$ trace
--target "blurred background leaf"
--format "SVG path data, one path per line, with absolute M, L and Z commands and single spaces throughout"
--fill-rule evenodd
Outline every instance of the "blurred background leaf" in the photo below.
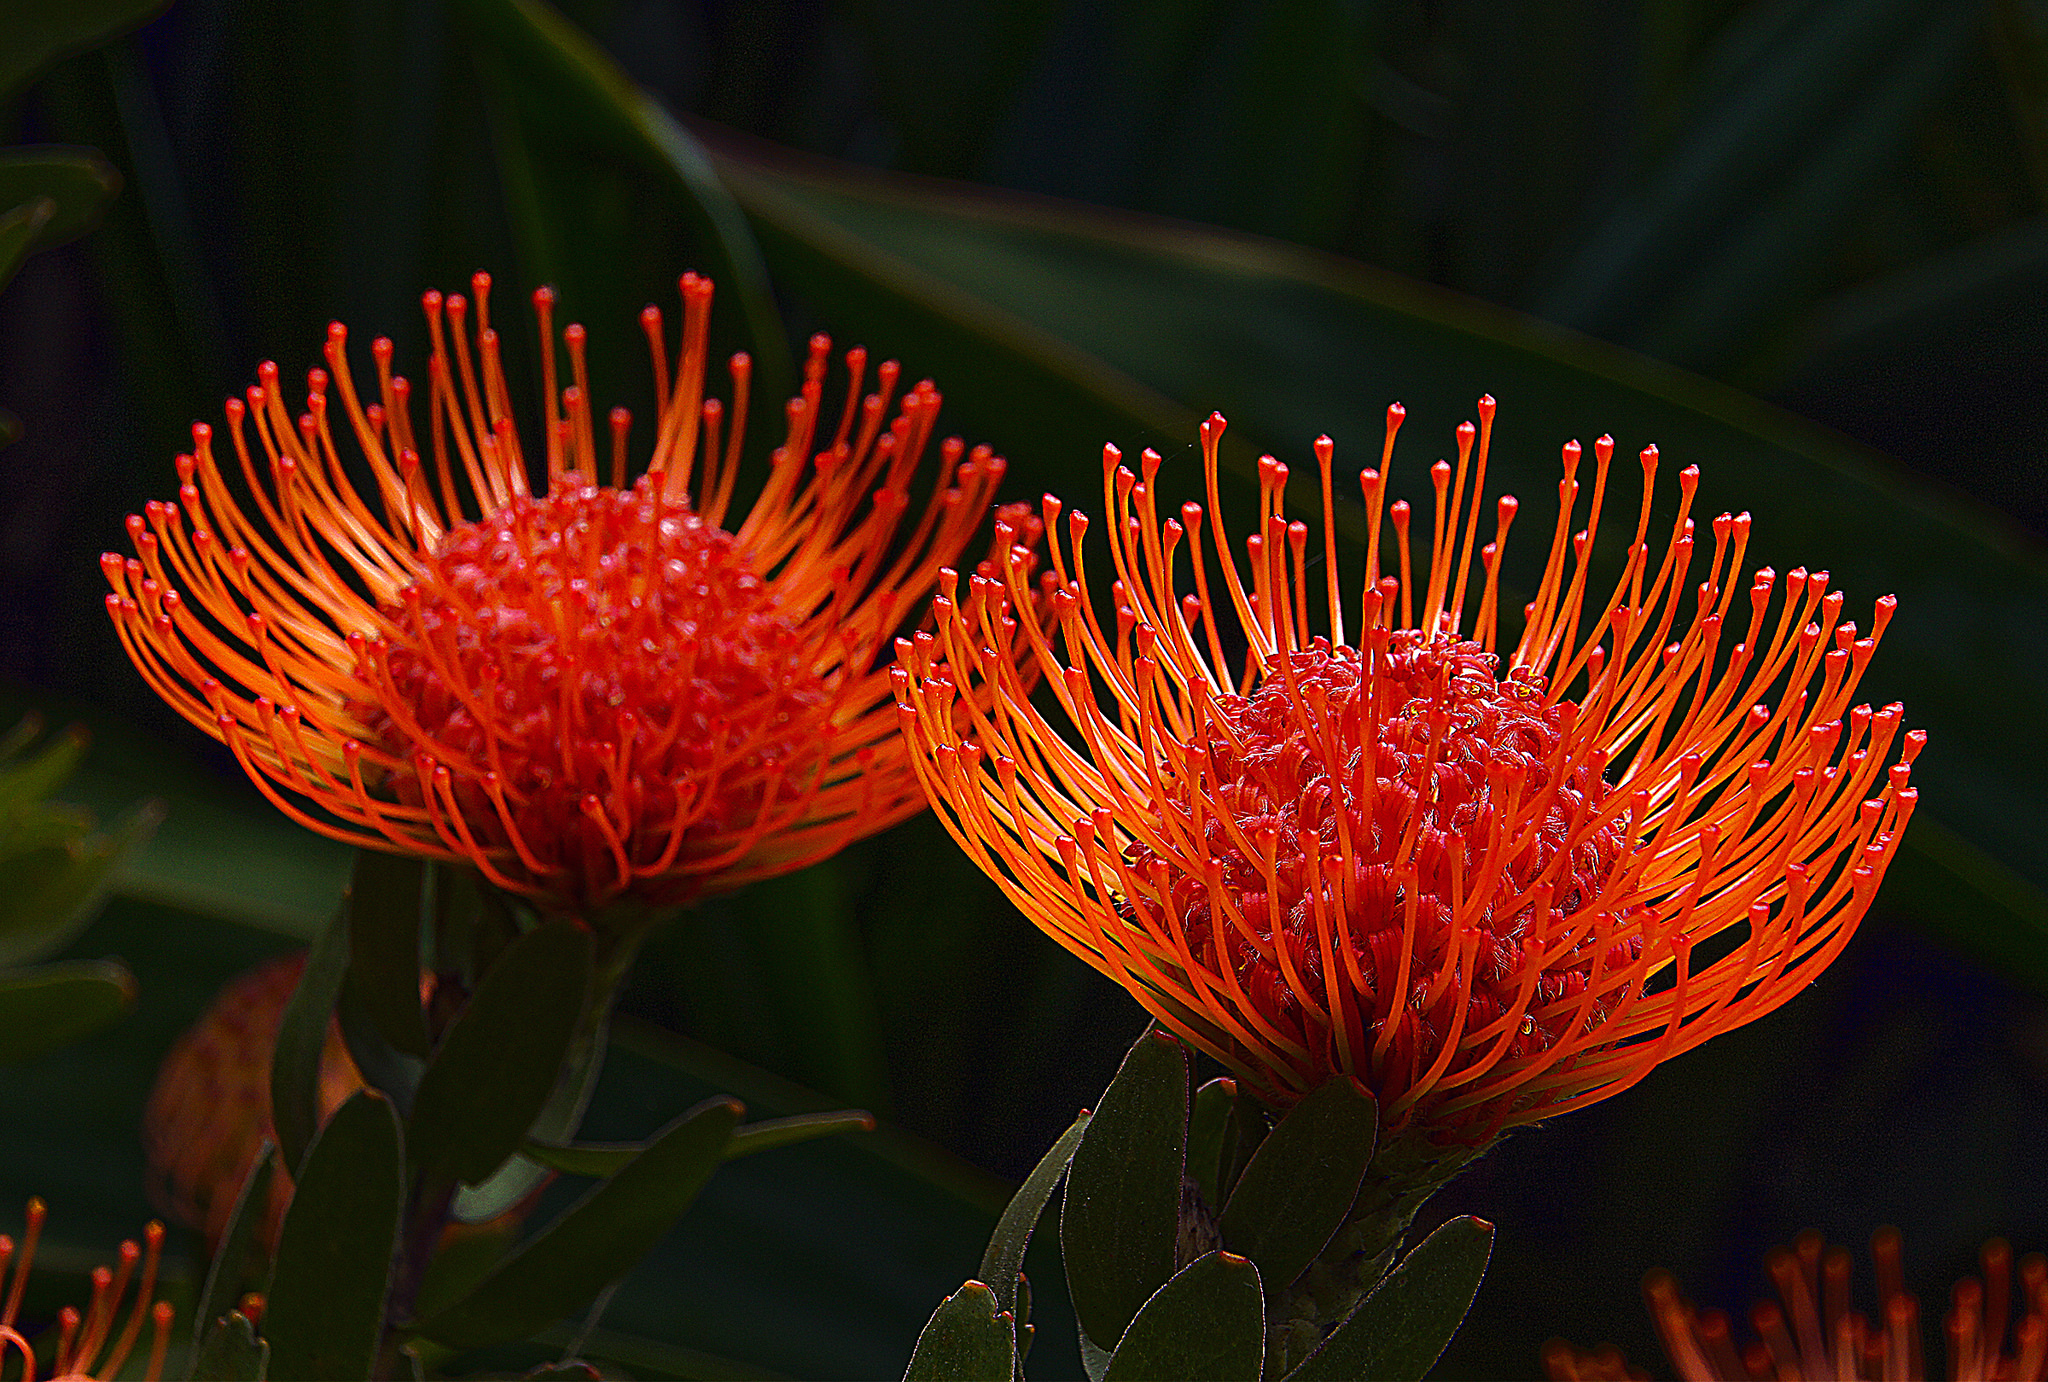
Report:
M 0 301 L 0 388 L 29 426 L 0 459 L 0 713 L 31 703 L 92 726 L 94 747 L 66 792 L 110 820 L 148 796 L 169 808 L 69 957 L 121 956 L 141 985 L 129 1019 L 0 1075 L 22 1117 L 0 1132 L 0 1194 L 51 1198 L 53 1263 L 83 1270 L 150 1213 L 135 1127 L 156 1059 L 231 974 L 318 931 L 348 878 L 348 853 L 289 826 L 243 786 L 228 756 L 153 700 L 105 627 L 97 552 L 124 546 L 120 517 L 173 490 L 170 459 L 270 355 L 292 376 L 313 363 L 330 317 L 422 356 L 417 292 L 488 268 L 513 295 L 549 279 L 590 334 L 599 393 L 649 415 L 634 314 L 690 266 L 722 274 L 713 346 L 777 360 L 815 328 L 894 354 L 947 389 L 947 425 L 1006 452 L 1018 497 L 1053 487 L 1087 504 L 1102 441 L 1155 446 L 1185 475 L 1197 417 L 1218 406 L 1233 418 L 1232 464 L 1330 432 L 1353 462 L 1369 458 L 1387 401 L 1410 406 L 1398 473 L 1417 481 L 1482 390 L 1501 398 L 1497 465 L 1540 510 L 1560 441 L 1607 432 L 1705 471 L 1703 506 L 1755 509 L 1759 559 L 1826 564 L 1856 605 L 1896 588 L 1902 609 L 1865 687 L 1929 728 L 1924 814 L 1867 933 L 1800 1003 L 1679 1061 L 1627 1095 L 1506 1143 L 1426 1211 L 1423 1225 L 1468 1210 L 1501 1225 L 1487 1285 L 1442 1367 L 1448 1375 L 1524 1375 L 1552 1332 L 1657 1356 L 1634 1293 L 1646 1266 L 1669 1264 L 1701 1299 L 1735 1306 L 1762 1292 L 1761 1251 L 1812 1223 L 1845 1242 L 1900 1221 L 1914 1281 L 1952 1281 L 1982 1235 L 2048 1243 L 2048 1191 L 2018 1150 L 2048 1139 L 2048 714 L 2042 408 L 2048 373 L 2048 17 L 2037 0 L 1575 0 L 1515 10 L 1472 0 L 947 0 L 610 0 L 182 2 L 125 41 L 62 60 L 11 104 L 0 139 L 98 148 L 125 188 L 90 235 L 29 258 Z M 732 1162 L 614 1299 L 584 1352 L 644 1376 L 899 1376 L 932 1305 L 971 1272 L 1007 1191 L 1108 1079 L 1142 1015 L 1020 920 L 926 817 L 801 875 L 707 904 L 648 946 L 585 1138 L 637 1142 L 702 1097 L 731 1091 L 759 1118 L 862 1105 L 883 1127 Z M 1053 1234 L 1032 1248 L 1036 1378 L 1079 1375 Z M 531 395 L 530 341 L 506 328 L 514 387 Z

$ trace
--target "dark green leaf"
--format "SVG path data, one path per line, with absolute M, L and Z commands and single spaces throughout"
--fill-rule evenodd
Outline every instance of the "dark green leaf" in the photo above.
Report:
M 1020 1323 L 1028 1321 L 1028 1294 L 1021 1309 L 1018 1286 L 1022 1265 L 1033 1231 L 1074 1154 L 1090 1122 L 1091 1114 L 1082 1112 L 1026 1178 L 1006 1208 L 991 1237 L 980 1266 L 980 1276 L 995 1292 L 998 1311 L 1011 1312 Z
M 51 248 L 85 234 L 98 224 L 103 209 L 120 188 L 120 176 L 96 150 L 63 146 L 15 147 L 0 153 L 0 207 L 16 207 L 35 197 L 47 197 L 55 207 L 51 220 L 43 226 L 33 247 L 38 250 Z
M 1281 1118 L 1246 1165 L 1220 1217 L 1224 1246 L 1257 1262 L 1262 1280 L 1275 1292 L 1287 1287 L 1311 1263 L 1342 1225 L 1355 1199 L 1376 1144 L 1376 1102 L 1341 1075 L 1310 1092 Z
M 281 1019 L 273 1057 L 270 1088 L 273 1124 L 277 1133 L 281 1164 L 296 1181 L 303 1160 L 319 1128 L 320 1065 L 329 1027 L 346 972 L 349 945 L 346 912 L 339 912 L 311 947 L 303 973 Z
M 1420 1382 L 1455 1335 L 1477 1291 L 1490 1255 L 1495 1228 L 1484 1220 L 1466 1216 L 1448 1221 L 1417 1246 L 1366 1298 L 1328 1339 L 1288 1376 L 1287 1382 Z
M 1224 1179 L 1228 1169 L 1224 1163 L 1226 1149 L 1234 1149 L 1238 1127 L 1238 1105 L 1235 1081 L 1227 1077 L 1215 1077 L 1204 1084 L 1196 1091 L 1190 1113 L 1186 1172 L 1195 1182 L 1204 1202 L 1213 1212 L 1225 1201 L 1231 1188 Z
M 233 1339 L 223 1342 L 216 1335 L 235 1332 L 236 1315 L 229 1312 L 230 1305 L 237 1299 L 251 1244 L 269 1213 L 270 1189 L 276 1161 L 276 1144 L 265 1140 L 242 1183 L 207 1274 L 192 1321 L 191 1374 L 197 1379 L 206 1357 L 217 1348 L 223 1351 L 214 1368 L 232 1366 L 248 1358 L 250 1350 Z M 246 1333 L 247 1321 L 242 1320 L 242 1331 Z
M 839 1133 L 874 1130 L 875 1118 L 861 1109 L 760 1121 L 736 1129 L 722 1156 L 726 1160 Z M 601 1178 L 616 1174 L 646 1149 L 646 1143 L 555 1143 L 529 1137 L 521 1148 L 529 1157 L 556 1170 L 575 1175 Z
M 208 1334 L 204 1346 L 197 1349 L 190 1374 L 192 1382 L 258 1382 L 266 1376 L 270 1355 L 270 1346 L 267 1340 L 257 1337 L 251 1322 L 237 1310 L 227 1314 L 222 1323 Z
M 166 7 L 168 0 L 9 0 L 4 46 L 0 44 L 0 99 L 7 96 L 38 73 L 72 53 L 87 50 L 132 29 Z
M 350 962 L 348 986 L 379 1033 L 396 1051 L 425 1059 L 432 1049 L 420 1003 L 421 933 L 425 868 L 419 859 L 362 849 L 357 856 L 347 903 L 350 919 Z
M 75 961 L 0 973 L 0 1064 L 15 1064 L 63 1046 L 105 1027 L 129 1009 L 137 995 L 134 977 L 123 965 L 112 961 Z
M 0 289 L 6 286 L 56 215 L 57 204 L 47 197 L 38 196 L 10 208 L 0 209 Z
M 558 922 L 538 928 L 513 943 L 490 969 L 448 1030 L 420 1082 L 408 1128 L 411 1155 L 424 1180 L 444 1178 L 476 1184 L 485 1180 L 513 1154 L 555 1089 L 588 996 L 593 948 L 590 934 L 572 923 Z
M 0 964 L 18 963 L 60 950 L 83 932 L 100 911 L 116 874 L 155 830 L 163 818 L 162 808 L 153 802 L 135 810 L 106 834 L 89 834 L 90 823 L 55 807 L 31 814 L 29 821 L 15 821 L 15 843 L 28 831 L 56 836 L 63 842 L 0 859 L 0 878 L 6 885 L 0 896 Z
M 588 1042 L 574 1043 L 563 1077 L 528 1130 L 529 1137 L 562 1146 L 578 1127 L 602 1071 L 611 1023 L 599 1025 Z M 546 1182 L 553 1171 L 531 1157 L 516 1155 L 480 1185 L 459 1187 L 452 1208 L 457 1221 L 476 1225 L 494 1219 L 526 1198 Z
M 1150 1027 L 1133 1045 L 1090 1122 L 1069 1168 L 1061 1220 L 1061 1243 L 1074 1307 L 1083 1332 L 1097 1343 L 1112 1346 L 1145 1302 L 1172 1275 L 1182 1195 L 1188 1095 L 1186 1053 L 1172 1037 Z
M 373 1091 L 361 1091 L 339 1108 L 309 1149 L 282 1230 L 262 1328 L 272 1350 L 268 1375 L 275 1382 L 309 1382 L 369 1377 L 374 1366 L 382 1334 L 386 1297 L 405 1195 L 402 1140 L 399 1122 L 388 1101 Z
M 1249 1259 L 1218 1249 L 1197 1259 L 1160 1288 L 1133 1320 L 1110 1359 L 1104 1382 L 1177 1382 L 1192 1378 L 1215 1379 L 1219 1382 L 1258 1382 L 1264 1359 L 1265 1339 L 1264 1303 L 1259 1272 Z
M 550 6 L 531 0 L 467 0 L 460 8 L 478 36 L 502 58 L 510 75 L 544 106 L 553 122 L 571 124 L 595 142 L 662 171 L 680 193 L 698 239 L 714 257 L 708 268 L 725 292 L 736 298 L 748 323 L 766 389 L 778 389 L 792 374 L 765 266 L 744 218 L 696 140 L 653 98 L 636 89 L 605 52 Z
M 665 1128 L 631 1164 L 593 1189 L 540 1234 L 525 1243 L 465 1297 L 417 1326 L 419 1335 L 454 1348 L 473 1348 L 528 1336 L 553 1321 L 581 1309 L 637 1263 L 685 1211 L 716 1168 L 742 1110 L 736 1100 L 715 1097 L 687 1113 Z
M 1008 1382 L 1014 1370 L 1010 1320 L 999 1310 L 994 1293 L 982 1282 L 970 1280 L 942 1301 L 919 1336 L 903 1382 Z

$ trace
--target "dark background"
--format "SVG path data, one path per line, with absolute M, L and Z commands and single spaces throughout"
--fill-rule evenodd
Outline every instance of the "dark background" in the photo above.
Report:
M 1277 0 L 1273 3 L 573 3 L 559 12 L 710 147 L 709 184 L 648 153 L 646 111 L 551 62 L 515 4 L 183 0 L 140 30 L 42 77 L 11 114 L 14 139 L 98 146 L 126 185 L 92 236 L 33 258 L 0 300 L 0 394 L 25 431 L 0 457 L 0 663 L 18 700 L 91 722 L 100 748 L 78 791 L 107 812 L 149 793 L 169 799 L 172 820 L 81 951 L 124 954 L 143 981 L 143 1008 L 113 1034 L 0 1079 L 33 1126 L 0 1137 L 0 1194 L 58 1196 L 59 1241 L 109 1244 L 147 1211 L 132 1129 L 155 1057 L 227 973 L 319 923 L 343 862 L 264 814 L 219 751 L 152 700 L 105 627 L 96 554 L 123 545 L 120 517 L 173 487 L 169 458 L 266 357 L 303 371 L 335 316 L 420 358 L 417 293 L 488 267 L 513 294 L 549 280 L 592 329 L 599 394 L 638 402 L 633 313 L 692 265 L 721 273 L 721 339 L 764 356 L 824 325 L 938 377 L 955 427 L 1010 454 L 1019 495 L 1050 485 L 1083 500 L 1104 438 L 1185 457 L 1192 418 L 1219 405 L 1285 455 L 1326 427 L 1361 458 L 1386 401 L 1409 401 L 1411 483 L 1480 390 L 1495 391 L 1524 495 L 1546 499 L 1557 443 L 1603 429 L 1707 470 L 1710 502 L 1756 509 L 1760 549 L 1834 564 L 1855 605 L 1897 588 L 1903 631 L 1865 683 L 1933 731 L 1913 855 L 1845 957 L 1800 1000 L 1594 1108 L 1511 1138 L 1423 1214 L 1480 1213 L 1502 1226 L 1493 1271 L 1440 1376 L 1527 1375 L 1553 1333 L 1662 1366 L 1635 1291 L 1645 1268 L 1668 1264 L 1696 1299 L 1737 1309 L 1766 1291 L 1761 1256 L 1808 1226 L 1860 1248 L 1878 1223 L 1897 1223 L 1929 1318 L 1988 1234 L 2048 1247 L 2048 1012 L 2044 782 L 2043 333 L 2048 275 L 2048 13 L 2030 0 L 1645 0 L 1534 5 Z M 899 1367 L 925 1311 L 972 1267 L 991 1206 L 1107 1078 L 1142 1019 L 1133 1003 L 1027 927 L 924 818 L 807 873 L 702 909 L 648 954 L 628 1004 L 645 1027 L 600 1113 L 633 1136 L 697 1079 L 763 1101 L 804 1099 L 775 1077 L 884 1114 L 894 1150 L 790 1161 L 788 1175 L 842 1176 L 808 1198 L 754 1169 L 693 1218 L 615 1307 L 616 1357 L 643 1375 L 837 1374 Z M 1079 1375 L 1047 1257 L 1034 1257 L 1048 1325 L 1033 1375 Z

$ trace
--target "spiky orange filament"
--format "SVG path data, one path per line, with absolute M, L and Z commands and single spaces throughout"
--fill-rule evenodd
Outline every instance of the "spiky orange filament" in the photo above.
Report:
M 423 300 L 433 346 L 424 419 L 385 339 L 374 342 L 375 392 L 358 392 L 341 323 L 329 327 L 325 368 L 310 371 L 305 411 L 292 417 L 274 364 L 227 411 L 227 453 L 210 427 L 195 424 L 193 453 L 178 457 L 179 502 L 153 502 L 127 521 L 135 556 L 105 555 L 109 610 L 131 659 L 168 704 L 230 746 L 259 789 L 296 821 L 349 844 L 472 862 L 497 884 L 565 910 L 591 911 L 620 896 L 667 904 L 800 866 L 914 812 L 923 802 L 892 721 L 884 659 L 888 642 L 980 527 L 1006 466 L 988 450 L 945 440 L 928 490 L 920 483 L 941 397 L 928 380 L 899 394 L 899 367 L 847 351 L 848 384 L 834 427 L 824 403 L 831 341 L 816 336 L 764 489 L 742 521 L 730 524 L 751 373 L 746 355 L 732 357 L 730 406 L 705 392 L 711 283 L 683 276 L 684 322 L 672 356 L 658 309 L 642 313 L 661 403 L 645 473 L 626 483 L 630 414 L 612 409 L 601 456 L 581 326 L 562 330 L 570 368 L 560 371 L 552 292 L 537 292 L 546 416 L 540 454 L 530 461 L 514 420 L 485 275 L 476 275 L 473 299 L 430 291 Z M 1025 508 L 1000 527 L 996 548 L 1036 542 L 1037 519 Z
M 143 1376 L 151 1382 L 161 1377 L 175 1310 L 167 1301 L 153 1301 L 165 1232 L 163 1224 L 152 1222 L 146 1228 L 142 1245 L 130 1240 L 120 1245 L 118 1270 L 100 1266 L 91 1273 L 92 1297 L 83 1313 L 69 1305 L 60 1311 L 54 1356 L 48 1360 L 55 1381 L 118 1376 L 140 1340 L 145 1319 L 151 1324 L 150 1351 Z M 5 1286 L 5 1304 L 0 1309 L 0 1369 L 7 1369 L 9 1353 L 18 1355 L 21 1382 L 35 1382 L 39 1369 L 34 1347 L 15 1325 L 47 1212 L 44 1202 L 36 1197 L 28 1202 L 25 1231 L 18 1255 L 14 1239 L 0 1234 L 0 1286 Z M 124 1324 L 120 1314 L 132 1284 L 136 1289 Z
M 1010 613 L 1036 598 L 1030 565 L 941 584 L 936 630 L 898 643 L 898 711 L 927 789 L 955 837 L 1033 920 L 1074 953 L 1126 986 L 1160 1021 L 1283 1105 L 1338 1073 L 1375 1093 L 1387 1125 L 1467 1142 L 1619 1092 L 1661 1061 L 1783 1004 L 1839 952 L 1869 904 L 1916 798 L 1907 774 L 1925 736 L 1902 732 L 1903 709 L 1849 704 L 1895 602 L 1881 599 L 1867 634 L 1845 619 L 1825 573 L 1760 571 L 1740 586 L 1749 515 L 1715 518 L 1705 572 L 1695 571 L 1694 468 L 1680 473 L 1669 535 L 1651 533 L 1657 452 L 1644 449 L 1642 495 L 1618 580 L 1603 590 L 1591 574 L 1614 448 L 1598 441 L 1585 526 L 1575 532 L 1583 451 L 1570 443 L 1547 558 L 1516 643 L 1501 649 L 1499 557 L 1519 505 L 1501 497 L 1488 534 L 1481 523 L 1493 404 L 1482 398 L 1478 423 L 1459 428 L 1457 464 L 1437 462 L 1426 569 L 1414 573 L 1409 505 L 1387 502 L 1386 471 L 1403 410 L 1390 408 L 1381 466 L 1363 471 L 1367 545 L 1356 631 L 1349 633 L 1332 538 L 1332 443 L 1318 440 L 1327 638 L 1311 631 L 1308 526 L 1285 516 L 1286 465 L 1261 459 L 1259 519 L 1238 561 L 1218 507 L 1219 415 L 1201 429 L 1209 504 L 1161 518 L 1154 451 L 1135 474 L 1107 447 L 1103 483 L 1115 628 L 1096 616 L 1083 546 L 1089 519 L 1045 498 L 1056 635 Z M 1040 669 L 1073 732 L 1062 733 L 1032 700 L 1018 664 Z

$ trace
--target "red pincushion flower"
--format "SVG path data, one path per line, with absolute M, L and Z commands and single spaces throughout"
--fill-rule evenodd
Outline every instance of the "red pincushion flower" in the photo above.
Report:
M 1361 629 L 1349 643 L 1331 513 L 1333 448 L 1318 441 L 1328 637 L 1310 633 L 1309 528 L 1284 516 L 1285 465 L 1263 458 L 1259 520 L 1242 578 L 1217 514 L 1219 415 L 1202 427 L 1209 504 L 1160 521 L 1155 452 L 1134 476 L 1109 447 L 1104 469 L 1115 627 L 1093 607 L 1078 512 L 1050 551 L 1059 642 L 1006 612 L 1035 597 L 1028 566 L 941 587 L 936 631 L 899 643 L 898 710 L 930 794 L 955 837 L 1044 931 L 1130 991 L 1163 1025 L 1232 1068 L 1279 1106 L 1339 1074 L 1376 1095 L 1386 1126 L 1465 1143 L 1617 1093 L 1663 1060 L 1783 1004 L 1839 952 L 1870 902 L 1915 801 L 1907 770 L 1925 736 L 1901 731 L 1902 708 L 1849 704 L 1895 602 L 1881 599 L 1867 635 L 1848 621 L 1823 572 L 1778 576 L 1767 569 L 1740 583 L 1749 516 L 1716 518 L 1705 572 L 1695 571 L 1694 469 L 1683 471 L 1669 539 L 1651 542 L 1656 449 L 1643 451 L 1643 494 L 1618 580 L 1600 594 L 1590 562 L 1610 477 L 1611 440 L 1596 445 L 1590 513 L 1573 533 L 1581 448 L 1566 446 L 1561 509 L 1518 642 L 1499 648 L 1499 557 L 1517 504 L 1499 500 L 1493 542 L 1478 544 L 1493 400 L 1480 400 L 1480 425 L 1460 428 L 1458 462 L 1432 467 L 1437 506 L 1423 578 L 1411 569 L 1409 505 L 1386 505 L 1385 469 L 1403 412 L 1391 408 L 1381 466 L 1360 476 L 1368 518 Z M 1018 660 L 1036 660 L 1079 740 L 1064 736 L 1029 698 Z M 1205 520 L 1222 579 L 1202 555 Z M 1048 496 L 1044 522 L 1054 534 L 1061 504 Z
M 600 459 L 580 325 L 565 329 L 573 382 L 559 392 L 550 291 L 535 293 L 543 344 L 545 490 L 532 489 L 480 273 L 474 298 L 424 296 L 433 343 L 424 434 L 387 339 L 373 344 L 379 402 L 360 400 L 337 322 L 295 420 L 272 364 L 227 412 L 233 459 L 223 466 L 210 427 L 194 425 L 195 452 L 177 458 L 180 498 L 127 519 L 136 556 L 105 555 L 109 611 L 136 666 L 174 709 L 227 743 L 265 795 L 300 822 L 349 844 L 474 863 L 497 885 L 581 913 L 621 898 L 666 905 L 799 867 L 915 812 L 923 801 L 891 719 L 886 671 L 876 665 L 892 635 L 978 530 L 1005 468 L 1000 456 L 947 439 L 926 499 L 912 502 L 941 397 L 928 380 L 897 398 L 898 366 L 882 363 L 866 395 L 866 352 L 854 349 L 836 431 L 823 432 L 828 339 L 817 336 L 766 485 L 742 523 L 728 531 L 750 375 L 747 356 L 732 358 L 731 431 L 720 448 L 726 405 L 704 394 L 711 283 L 683 277 L 684 321 L 674 378 L 658 309 L 643 312 L 660 407 L 646 473 L 626 483 L 630 414 L 611 410 L 608 464 Z M 1036 519 L 1024 508 L 997 526 L 997 545 L 1036 541 Z M 230 469 L 245 481 L 253 516 L 230 488 Z M 352 435 L 363 463 L 344 461 L 342 434 Z

